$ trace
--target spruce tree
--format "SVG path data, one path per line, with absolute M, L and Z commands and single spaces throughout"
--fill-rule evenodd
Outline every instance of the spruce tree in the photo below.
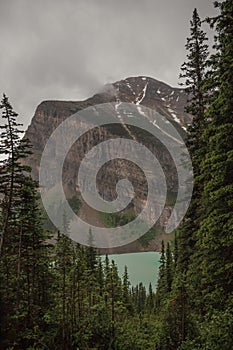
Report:
M 23 130 L 21 130 L 22 124 L 18 123 L 17 119 L 18 115 L 13 109 L 6 95 L 4 93 L 0 106 L 1 111 L 2 109 L 0 131 L 1 129 L 0 140 L 0 155 L 2 158 L 0 161 L 0 191 L 1 217 L 0 226 L 1 230 L 0 243 L 0 254 L 2 253 L 4 242 L 7 238 L 10 223 L 14 221 L 14 205 L 17 201 L 19 196 L 18 191 L 24 180 L 24 173 L 30 171 L 30 168 L 22 164 L 22 159 L 26 157 L 30 152 L 30 146 L 27 139 L 22 139 Z
M 122 300 L 124 304 L 129 312 L 132 312 L 132 304 L 130 298 L 130 284 L 128 272 L 127 266 L 125 266 L 123 278 L 122 289 Z
M 171 292 L 172 286 L 173 275 L 174 271 L 173 266 L 173 258 L 170 246 L 170 243 L 167 243 L 166 254 L 165 272 L 166 280 L 166 291 L 167 293 Z
M 188 96 L 188 104 L 185 110 L 193 116 L 193 120 L 188 129 L 188 138 L 187 142 L 189 150 L 192 159 L 195 173 L 196 173 L 196 166 L 198 167 L 199 160 L 196 159 L 197 151 L 200 147 L 200 138 L 199 138 L 201 130 L 205 124 L 204 114 L 207 102 L 206 79 L 207 60 L 209 55 L 207 41 L 208 40 L 206 34 L 202 29 L 202 23 L 197 11 L 197 9 L 194 9 L 192 19 L 190 22 L 190 36 L 187 40 L 185 47 L 187 51 L 187 60 L 181 67 L 181 72 L 180 77 L 186 81 L 181 85 L 185 85 L 185 90 Z
M 149 313 L 153 313 L 151 312 L 154 311 L 154 295 L 151 282 L 149 284 L 149 292 L 147 298 L 147 306 Z
M 199 167 L 205 153 L 206 144 L 206 140 L 201 136 L 205 129 L 206 123 L 205 112 L 208 101 L 209 91 L 206 87 L 207 76 L 207 65 L 209 53 L 208 52 L 207 38 L 205 33 L 202 29 L 202 23 L 196 8 L 194 9 L 192 19 L 190 22 L 190 36 L 187 40 L 185 47 L 187 51 L 187 61 L 181 67 L 182 72 L 179 77 L 185 80 L 184 84 L 188 99 L 187 112 L 191 113 L 193 117 L 192 123 L 189 127 L 186 143 L 189 151 L 192 162 L 194 177 L 194 185 L 192 201 L 185 217 L 178 231 L 178 250 L 180 251 L 178 264 L 180 270 L 186 273 L 190 259 L 193 252 L 196 239 L 196 230 L 198 229 L 200 220 L 202 214 L 199 208 L 199 202 L 203 187 L 202 181 L 199 177 L 200 173 Z
M 221 12 L 214 18 L 208 20 L 216 34 L 214 47 L 215 51 L 209 61 L 211 69 L 208 80 L 214 92 L 210 97 L 209 104 L 205 113 L 206 122 L 205 130 L 201 134 L 201 145 L 205 142 L 205 154 L 199 164 L 198 181 L 202 183 L 201 192 L 198 200 L 196 214 L 201 212 L 196 238 L 195 250 L 188 267 L 189 283 L 189 297 L 191 301 L 192 313 L 198 325 L 199 335 L 186 342 L 187 349 L 197 348 L 214 349 L 230 349 L 232 345 L 232 329 L 230 320 L 233 310 L 232 292 L 233 280 L 233 261 L 232 257 L 233 243 L 233 219 L 232 215 L 233 205 L 233 183 L 232 179 L 233 159 L 233 95 L 233 78 L 232 74 L 233 58 L 233 0 L 227 0 L 220 3 L 215 1 L 215 5 Z
M 165 265 L 166 259 L 165 252 L 164 241 L 162 241 L 161 246 L 159 273 L 155 301 L 156 307 L 162 306 L 161 305 L 166 296 L 166 274 Z
M 201 164 L 201 176 L 204 182 L 204 187 L 202 197 L 202 204 L 205 208 L 205 216 L 201 223 L 198 233 L 199 239 L 198 247 L 202 255 L 202 261 L 200 261 L 202 274 L 202 282 L 201 286 L 203 297 L 206 302 L 206 310 L 210 307 L 221 308 L 224 306 L 233 291 L 233 260 L 232 256 L 233 242 L 233 218 L 232 214 L 233 206 L 233 182 L 232 178 L 233 160 L 233 77 L 232 69 L 233 63 L 233 0 L 228 0 L 221 3 L 216 2 L 215 5 L 220 9 L 220 15 L 210 20 L 211 25 L 216 29 L 216 42 L 215 46 L 216 52 L 212 57 L 212 63 L 214 72 L 218 79 L 215 96 L 207 111 L 209 122 L 207 131 L 209 138 L 208 146 L 206 155 Z
M 30 176 L 29 167 L 23 165 L 21 160 L 29 154 L 29 142 L 20 138 L 22 131 L 18 128 L 22 125 L 17 122 L 17 115 L 9 103 L 8 98 L 4 95 L 1 106 L 3 111 L 2 116 L 4 123 L 1 127 L 1 152 L 6 158 L 1 161 L 0 185 L 1 203 L 1 253 L 0 270 L 1 284 L 0 289 L 2 330 L 1 345 L 4 349 L 13 346 L 20 348 L 32 346 L 41 340 L 45 323 L 43 319 L 49 300 L 48 292 L 46 288 L 49 274 L 48 265 L 47 248 L 45 242 L 46 236 L 41 226 L 41 216 L 38 204 L 37 183 Z
M 187 51 L 187 61 L 182 64 L 180 78 L 184 79 L 183 85 L 188 96 L 188 104 L 186 109 L 193 117 L 192 125 L 187 129 L 187 138 L 186 142 L 192 161 L 194 176 L 194 187 L 192 201 L 187 213 L 184 219 L 176 233 L 174 252 L 174 267 L 170 246 L 167 247 L 166 254 L 164 285 L 166 289 L 166 295 L 163 301 L 166 312 L 162 314 L 161 335 L 161 344 L 162 349 L 177 349 L 180 344 L 186 340 L 188 334 L 193 332 L 193 326 L 188 314 L 190 308 L 188 294 L 190 280 L 195 271 L 190 271 L 190 263 L 195 252 L 197 239 L 196 234 L 199 227 L 202 214 L 199 208 L 201 195 L 203 190 L 203 184 L 200 178 L 200 164 L 205 153 L 206 141 L 201 136 L 205 130 L 206 124 L 205 112 L 208 102 L 209 94 L 206 77 L 207 72 L 208 50 L 207 39 L 206 35 L 202 29 L 202 23 L 196 8 L 194 9 L 192 18 L 190 22 L 190 36 L 187 40 L 185 47 Z M 161 278 L 159 281 L 157 295 L 161 287 Z

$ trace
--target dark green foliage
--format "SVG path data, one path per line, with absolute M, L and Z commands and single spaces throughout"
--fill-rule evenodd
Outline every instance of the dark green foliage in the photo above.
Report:
M 150 282 L 149 287 L 149 292 L 147 298 L 147 307 L 149 311 L 150 312 L 154 312 L 155 302 L 155 295 L 153 291 L 152 285 Z
M 68 202 L 70 206 L 76 215 L 77 214 L 78 214 L 81 204 L 80 200 L 75 196 L 72 196 L 72 197 L 68 199 Z
M 164 241 L 162 241 L 161 250 L 160 264 L 159 271 L 159 276 L 157 289 L 156 294 L 156 306 L 159 307 L 164 299 L 166 295 L 167 290 L 166 279 L 166 259 L 165 252 Z
M 184 222 L 179 231 L 180 248 L 182 252 L 179 263 L 181 268 L 185 271 L 189 262 L 190 256 L 196 240 L 195 233 L 198 227 L 201 213 L 201 210 L 199 204 L 201 194 L 203 190 L 203 182 L 199 179 L 200 171 L 200 164 L 206 152 L 206 138 L 201 136 L 206 127 L 206 120 L 205 113 L 208 102 L 208 97 L 210 96 L 210 92 L 207 86 L 207 71 L 208 47 L 206 43 L 207 39 L 206 35 L 202 29 L 202 23 L 196 9 L 194 9 L 191 22 L 190 36 L 187 40 L 186 46 L 187 54 L 187 62 L 184 63 L 181 68 L 182 72 L 180 78 L 186 79 L 184 84 L 188 95 L 188 100 L 187 111 L 192 114 L 193 118 L 192 123 L 188 129 L 188 137 L 186 142 L 192 162 L 194 176 L 194 185 L 192 201 Z
M 200 256 L 195 256 L 194 262 L 199 263 L 201 267 L 202 277 L 202 282 L 200 286 L 202 291 L 204 302 L 208 301 L 205 306 L 206 312 L 213 307 L 222 309 L 233 291 L 232 287 L 233 265 L 232 253 L 233 245 L 233 220 L 232 216 L 233 202 L 233 182 L 232 178 L 233 160 L 233 91 L 232 69 L 233 61 L 233 1 L 225 1 L 217 5 L 220 9 L 220 15 L 210 22 L 216 27 L 216 43 L 217 53 L 213 56 L 215 76 L 218 75 L 218 86 L 216 86 L 217 91 L 214 98 L 207 111 L 207 114 L 210 121 L 207 130 L 209 136 L 209 140 L 206 155 L 202 161 L 200 167 L 200 176 L 204 183 L 201 206 L 205 206 L 205 212 L 198 231 L 198 248 L 201 254 L 205 258 L 200 260 Z M 216 58 L 218 58 L 216 65 Z
M 201 21 L 195 9 L 191 24 L 190 37 L 187 42 L 187 62 L 182 65 L 182 73 L 189 96 L 188 110 L 193 114 L 193 124 L 188 131 L 188 145 L 194 168 L 195 182 L 192 202 L 187 214 L 176 233 L 174 244 L 162 245 L 158 285 L 155 295 L 151 283 L 148 292 L 142 283 L 130 288 L 127 266 L 121 279 L 114 261 L 110 262 L 107 255 L 104 261 L 98 254 L 90 231 L 86 248 L 76 244 L 69 239 L 69 219 L 64 212 L 61 224 L 61 232 L 57 232 L 57 242 L 52 248 L 47 246 L 45 233 L 41 226 L 42 221 L 37 198 L 37 184 L 31 179 L 29 170 L 21 161 L 28 153 L 28 142 L 20 139 L 19 125 L 16 120 L 16 116 L 5 95 L 1 106 L 5 123 L 1 128 L 1 153 L 7 156 L 1 163 L 0 185 L 1 205 L 1 260 L 0 265 L 1 341 L 0 346 L 2 350 L 41 349 L 74 350 L 78 349 L 157 350 L 231 350 L 233 346 L 233 300 L 233 214 L 233 95 L 233 0 L 214 3 L 219 10 L 219 16 L 208 20 L 216 32 L 215 50 L 209 61 L 205 35 L 201 29 Z M 130 210 L 126 215 L 122 213 L 104 217 L 109 226 L 123 225 L 135 218 Z M 79 201 L 73 198 L 70 203 L 74 210 L 79 210 Z
M 13 110 L 5 94 L 1 103 L 2 117 L 6 122 L 1 128 L 1 153 L 7 157 L 1 161 L 1 171 L 0 175 L 1 189 L 1 201 L 0 208 L 1 218 L 0 222 L 1 234 L 1 251 L 0 272 L 1 284 L 0 288 L 1 308 L 1 328 L 2 338 L 1 347 L 6 348 L 13 346 L 17 349 L 21 349 L 39 341 L 44 328 L 43 315 L 49 303 L 48 287 L 49 275 L 47 252 L 48 247 L 44 244 L 46 237 L 41 226 L 41 217 L 37 202 L 37 183 L 30 178 L 29 168 L 23 165 L 21 161 L 29 154 L 29 141 L 20 139 L 21 132 L 18 128 L 17 115 Z
M 30 153 L 29 148 L 30 147 L 28 141 L 20 137 L 23 132 L 20 128 L 23 125 L 17 122 L 18 113 L 15 113 L 5 94 L 4 93 L 0 106 L 3 115 L 1 115 L 3 124 L 0 125 L 1 134 L 0 135 L 0 156 L 4 157 L 0 161 L 0 185 L 1 207 L 1 226 L 0 249 L 1 254 L 4 247 L 4 242 L 7 238 L 10 224 L 14 219 L 15 212 L 15 208 L 18 204 L 20 200 L 20 196 L 19 191 L 23 184 L 25 176 L 24 173 L 31 170 L 26 166 L 24 166 L 20 160 L 26 157 Z
M 203 73 L 198 81 L 197 62 L 202 63 L 207 57 L 205 52 L 204 37 L 200 30 L 201 23 L 195 10 L 191 24 L 191 37 L 188 41 L 186 47 L 188 51 L 188 64 L 184 64 L 182 68 L 185 73 L 187 90 L 192 92 L 189 109 L 194 115 L 194 125 L 189 129 L 188 144 L 193 163 L 195 179 L 193 198 L 190 208 L 178 231 L 174 246 L 175 267 L 170 291 L 162 301 L 164 309 L 157 315 L 160 323 L 159 349 L 191 349 L 231 349 L 233 345 L 232 331 L 233 259 L 233 180 L 232 176 L 233 164 L 233 78 L 232 74 L 233 60 L 233 0 L 227 0 L 220 3 L 216 1 L 215 5 L 220 11 L 219 16 L 208 20 L 216 33 L 214 52 L 208 61 L 209 70 L 206 76 L 205 65 L 200 65 Z M 165 277 L 166 267 L 165 263 L 158 284 L 157 299 L 162 286 L 166 287 Z M 204 50 L 199 59 L 196 45 L 198 40 Z
M 73 211 L 73 214 L 71 210 L 68 214 L 64 214 L 67 216 L 66 220 L 71 220 L 74 216 L 75 214 L 78 215 L 81 203 L 77 195 L 75 195 L 70 198 L 67 199 L 68 202 L 70 206 Z M 61 202 L 53 204 L 55 203 L 50 204 L 50 210 L 51 210 L 58 216 L 56 217 L 60 217 L 59 228 L 61 230 L 62 230 L 63 224 L 63 217 L 59 214 L 65 211 L 65 202 L 59 201 Z M 45 219 L 44 220 L 44 225 L 43 225 L 45 229 L 56 232 L 57 229 L 53 224 L 47 214 L 41 202 L 41 210 Z
M 146 248 L 147 246 L 148 248 L 149 243 L 155 238 L 159 231 L 155 228 L 154 227 L 152 228 L 137 240 L 142 244 L 142 246 Z
M 171 291 L 173 275 L 173 263 L 174 263 L 169 243 L 167 243 L 166 254 L 165 274 L 166 276 L 166 287 L 168 294 Z
M 205 83 L 206 67 L 207 59 L 209 54 L 208 51 L 207 39 L 206 35 L 201 28 L 201 21 L 197 11 L 197 8 L 193 12 L 193 16 L 190 22 L 191 25 L 190 30 L 190 36 L 187 40 L 185 47 L 187 51 L 187 62 L 183 63 L 181 70 L 180 78 L 184 78 L 186 90 L 189 96 L 189 102 L 187 107 L 187 111 L 195 117 L 189 131 L 191 135 L 189 135 L 189 143 L 194 133 L 195 140 L 197 135 L 195 133 L 197 125 L 199 127 L 201 122 L 203 121 L 203 116 L 205 108 L 206 99 L 207 99 L 205 88 Z
M 1 217 L 1 228 L 5 228 L 4 243 L 1 256 L 0 270 L 1 284 L 0 292 L 1 300 L 1 349 L 56 349 L 60 350 L 97 348 L 108 349 L 131 348 L 138 349 L 153 349 L 156 340 L 148 334 L 148 326 L 152 330 L 152 321 L 148 324 L 147 317 L 152 312 L 154 294 L 151 285 L 149 296 L 147 296 L 145 287 L 141 284 L 136 287 L 136 296 L 131 292 L 127 268 L 122 279 L 119 276 L 116 265 L 106 257 L 105 262 L 98 256 L 90 230 L 87 247 L 82 247 L 69 239 L 69 219 L 64 211 L 61 224 L 61 232 L 57 232 L 57 243 L 50 248 L 46 243 L 48 238 L 42 228 L 43 222 L 38 204 L 37 183 L 31 179 L 29 169 L 23 166 L 20 161 L 27 154 L 26 141 L 24 149 L 18 137 L 18 130 L 14 129 L 15 135 L 12 139 L 17 141 L 14 145 L 13 152 L 21 156 L 17 158 L 9 152 L 7 160 L 3 161 L 4 167 L 1 173 L 2 188 Z M 4 102 L 10 112 L 12 110 L 5 96 Z M 78 203 L 76 199 L 72 199 L 72 204 L 78 209 Z
M 127 212 L 113 213 L 110 214 L 106 213 L 102 213 L 101 215 L 104 221 L 108 227 L 113 227 L 122 226 L 130 222 L 135 219 L 135 214 L 133 214 L 132 210 L 128 210 Z

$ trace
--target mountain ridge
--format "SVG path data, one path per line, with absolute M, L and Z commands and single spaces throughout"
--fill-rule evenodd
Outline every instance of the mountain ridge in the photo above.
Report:
M 51 100 L 42 101 L 37 108 L 25 135 L 31 141 L 33 153 L 28 159 L 27 164 L 32 167 L 32 174 L 34 178 L 38 179 L 39 166 L 41 156 L 46 143 L 52 133 L 66 118 L 79 111 L 88 107 L 104 103 L 114 102 L 118 103 L 123 102 L 131 103 L 147 107 L 152 109 L 168 119 L 171 123 L 177 127 L 178 131 L 184 134 L 187 127 L 191 122 L 192 118 L 189 114 L 185 112 L 185 106 L 187 102 L 187 96 L 184 90 L 179 88 L 173 88 L 167 84 L 152 78 L 143 76 L 131 77 L 116 82 L 112 84 L 106 84 L 103 89 L 84 101 L 73 101 Z M 118 129 L 109 129 L 100 127 L 98 134 L 90 132 L 77 143 L 68 154 L 63 171 L 64 189 L 67 197 L 71 197 L 73 192 L 77 191 L 77 178 L 78 166 L 87 151 L 100 141 L 112 137 L 122 136 L 122 131 Z M 111 250 L 112 253 L 118 253 L 132 251 L 159 250 L 161 239 L 167 240 L 170 237 L 162 232 L 172 210 L 172 206 L 168 203 L 162 214 L 157 225 L 157 229 L 160 233 L 151 240 L 146 247 L 136 241 L 126 246 Z M 129 165 L 123 162 L 119 163 L 113 162 L 110 169 L 105 169 L 101 176 L 105 184 L 109 186 L 110 190 L 106 191 L 99 183 L 99 190 L 110 200 L 115 194 L 115 189 L 113 185 L 116 181 L 115 176 L 119 166 L 122 178 L 129 177 Z M 158 149 L 158 144 L 148 140 L 149 144 L 147 145 L 161 160 L 162 165 L 167 172 L 168 182 L 168 188 L 172 196 L 177 190 L 176 170 L 168 154 L 164 150 Z M 138 187 L 138 199 L 133 204 L 135 214 L 140 212 L 145 192 L 143 175 L 134 168 L 134 173 L 129 180 Z M 86 220 L 88 213 L 81 208 L 80 212 Z

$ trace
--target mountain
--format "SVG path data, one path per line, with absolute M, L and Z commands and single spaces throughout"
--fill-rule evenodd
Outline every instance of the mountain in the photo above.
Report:
M 101 91 L 84 101 L 44 101 L 37 108 L 25 136 L 31 141 L 33 154 L 29 156 L 27 162 L 32 168 L 33 177 L 37 179 L 39 170 L 41 156 L 47 141 L 54 130 L 67 118 L 73 114 L 88 107 L 111 102 L 126 102 L 147 107 L 159 113 L 172 123 L 184 137 L 187 126 L 192 122 L 191 116 L 184 111 L 187 100 L 187 96 L 184 90 L 179 88 L 173 88 L 163 82 L 147 77 L 142 76 L 138 77 L 132 77 L 110 84 L 105 85 Z M 101 141 L 120 136 L 138 141 L 142 137 L 145 145 L 157 156 L 166 174 L 168 193 L 166 206 L 153 231 L 141 239 L 128 245 L 112 249 L 111 252 L 120 252 L 151 250 L 159 250 L 161 239 L 170 240 L 170 235 L 164 233 L 163 229 L 171 213 L 177 190 L 177 176 L 174 163 L 166 149 L 146 134 L 140 134 L 136 128 L 120 127 L 114 124 L 113 126 L 101 127 L 90 131 L 81 137 L 72 147 L 67 155 L 63 169 L 63 186 L 67 197 L 75 202 L 74 198 L 78 199 L 79 216 L 91 224 L 106 227 L 112 220 L 111 216 L 104 216 L 84 203 L 77 188 L 77 177 L 79 165 L 84 156 L 90 149 Z M 114 199 L 116 195 L 115 188 L 117 181 L 122 178 L 128 178 L 134 186 L 135 198 L 125 213 L 115 219 L 126 219 L 130 215 L 136 215 L 141 211 L 147 189 L 143 172 L 137 167 L 124 160 L 119 159 L 111 162 L 110 166 L 103 166 L 98 175 L 97 186 L 99 191 L 105 199 L 110 200 Z M 53 161 L 55 167 L 57 155 L 55 153 Z

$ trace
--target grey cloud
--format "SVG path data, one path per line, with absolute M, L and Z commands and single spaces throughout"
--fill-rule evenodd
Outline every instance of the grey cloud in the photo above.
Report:
M 101 89 L 105 83 L 110 83 L 134 75 L 148 75 L 176 86 L 178 82 L 179 68 L 185 58 L 184 44 L 189 33 L 189 22 L 194 7 L 198 8 L 200 15 L 204 17 L 215 13 L 212 1 L 192 0 L 178 0 L 174 1 L 166 0 L 67 0 L 42 0 L 37 2 L 28 0 L 0 0 L 0 34 L 1 46 L 0 69 L 0 93 L 5 91 L 9 96 L 15 108 L 22 116 L 23 121 L 28 124 L 37 105 L 44 99 L 72 99 L 77 100 L 89 97 L 96 91 Z

